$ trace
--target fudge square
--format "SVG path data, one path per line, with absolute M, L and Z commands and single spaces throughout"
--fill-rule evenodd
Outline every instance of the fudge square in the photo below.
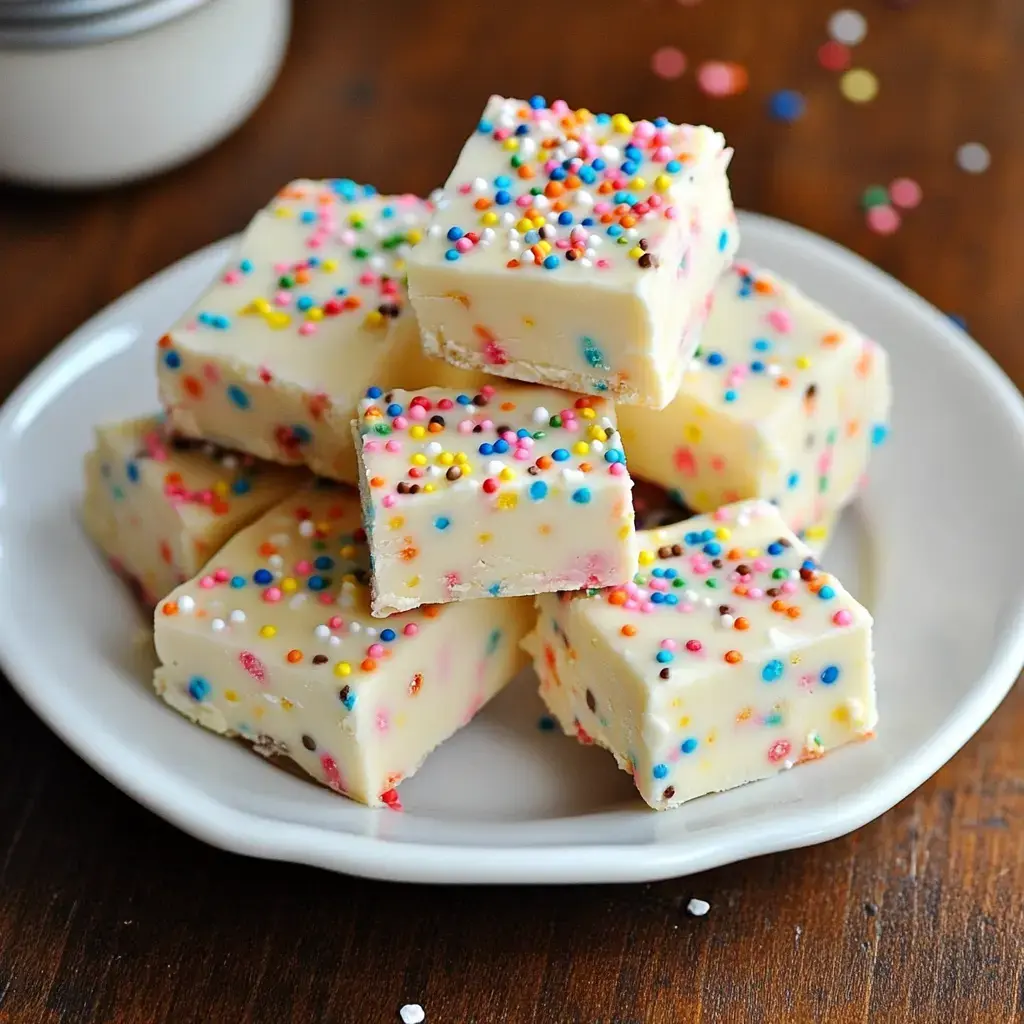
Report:
M 612 751 L 620 767 L 630 772 L 641 795 L 655 810 L 670 807 L 699 796 L 760 779 L 870 733 L 876 722 L 870 615 L 814 559 L 768 502 L 739 503 L 673 526 L 641 533 L 640 571 L 632 583 L 593 594 L 539 597 L 537 627 L 524 644 L 533 657 L 543 699 L 566 733 Z
M 130 582 L 143 604 L 151 607 L 178 584 L 194 575 L 231 537 L 310 478 L 305 471 L 278 466 L 219 448 L 215 444 L 169 435 L 162 417 L 150 416 L 99 427 L 95 433 L 95 447 L 85 458 L 85 490 L 81 513 L 86 531 L 119 573 Z
M 473 387 L 453 369 L 424 357 L 405 287 L 405 258 L 426 227 L 430 207 L 416 196 L 378 196 L 372 187 L 340 179 L 320 181 L 298 180 L 288 185 L 253 219 L 221 275 L 158 344 L 158 375 L 161 399 L 176 430 L 286 464 L 305 463 L 321 474 L 355 483 L 355 462 L 349 425 L 358 399 L 374 380 L 407 386 L 438 384 Z
M 853 497 L 864 474 L 872 449 L 886 438 L 891 395 L 887 355 L 881 347 L 776 275 L 737 261 L 715 289 L 713 307 L 700 348 L 675 401 L 658 414 L 636 407 L 620 407 L 619 420 L 632 471 L 676 492 L 679 499 L 701 514 L 736 500 L 760 498 L 776 502 L 787 524 L 799 533 L 827 519 Z
M 287 499 L 233 539 L 200 575 L 176 589 L 155 612 L 155 642 L 161 665 L 155 673 L 155 689 L 170 706 L 214 732 L 249 739 L 258 753 L 285 756 L 318 781 L 365 804 L 399 807 L 397 784 L 413 773 L 431 750 L 472 719 L 476 712 L 518 672 L 522 660 L 518 645 L 533 616 L 526 600 L 469 602 L 449 607 L 431 606 L 381 622 L 369 617 L 365 536 L 359 524 L 359 499 L 353 490 L 320 481 Z
M 628 581 L 635 571 L 636 555 L 630 478 L 625 465 L 611 401 L 535 386 L 484 386 L 477 395 L 431 387 L 414 392 L 371 388 L 352 427 L 357 438 L 364 523 L 372 552 L 372 614 L 383 615 L 423 604 L 605 586 Z
M 493 95 L 440 195 L 426 240 L 410 256 L 409 289 L 427 351 L 460 366 L 662 409 L 673 398 L 697 342 L 711 288 L 729 263 L 739 241 L 726 172 L 731 156 L 721 135 L 708 128 L 592 113 L 534 97 L 528 102 Z

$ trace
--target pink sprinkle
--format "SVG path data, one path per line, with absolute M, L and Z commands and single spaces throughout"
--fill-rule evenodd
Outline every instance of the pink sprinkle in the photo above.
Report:
M 660 146 L 653 152 L 652 159 L 658 163 L 664 163 L 669 161 L 673 155 L 671 148 L 667 146 Z
M 533 200 L 533 196 L 527 194 L 517 197 L 516 201 L 516 205 L 523 208 L 530 206 Z
M 696 653 L 702 649 L 702 645 L 699 640 L 692 639 L 687 641 L 685 646 L 688 651 Z
M 396 504 L 396 499 L 394 495 L 390 494 L 387 494 L 381 499 L 383 507 L 390 509 Z
M 655 127 L 650 121 L 642 120 L 635 125 L 633 129 L 633 133 L 636 138 L 643 139 L 648 139 L 655 135 Z M 663 49 L 671 49 L 673 48 L 667 47 Z
M 247 651 L 242 651 L 239 656 L 239 661 L 243 669 L 253 678 L 263 684 L 266 680 L 266 670 L 259 658 Z
M 728 521 L 729 517 L 729 513 L 727 509 L 723 507 L 719 507 L 713 514 L 712 517 L 714 520 L 719 522 Z
M 213 577 L 209 575 L 206 575 L 201 578 L 199 582 L 199 586 L 204 589 L 211 589 L 215 587 L 215 581 Z
M 514 458 L 519 461 L 529 461 L 532 457 L 531 453 L 525 448 L 516 448 L 514 454 Z
M 753 560 L 752 567 L 755 572 L 764 572 L 770 567 L 770 563 L 762 557 Z
M 722 62 L 714 61 L 707 61 L 700 66 L 697 73 L 698 87 L 707 95 L 718 97 L 729 96 L 734 90 L 734 74 L 730 67 Z
M 796 583 L 791 580 L 786 580 L 781 584 L 780 589 L 783 593 L 789 594 L 795 592 L 797 588 Z
M 361 274 L 358 280 L 361 285 L 368 286 L 373 285 L 376 280 L 376 276 L 371 272 L 368 271 Z
M 332 629 L 340 629 L 343 625 L 343 619 L 336 615 L 330 618 L 327 623 L 328 627 Z
M 639 603 L 634 599 L 628 599 L 623 606 L 627 610 L 637 610 L 639 607 Z
M 677 644 L 675 640 L 671 639 L 663 639 L 661 643 L 661 647 L 666 650 L 673 651 L 677 650 Z
M 415 623 L 407 623 L 403 630 L 404 635 L 409 636 L 415 636 L 419 631 L 419 626 Z
M 427 418 L 427 410 L 421 405 L 410 405 L 408 412 L 408 418 L 413 421 L 421 422 Z
M 392 425 L 395 430 L 403 430 L 407 428 L 409 424 L 408 419 L 404 416 L 398 416 L 393 420 Z
M 465 183 L 458 186 L 458 192 L 462 195 L 468 195 L 471 191 L 472 186 L 471 183 Z M 494 134 L 496 139 L 501 131 L 507 131 L 504 129 L 500 129 Z
M 230 573 L 225 569 L 221 568 L 216 570 L 214 574 L 214 579 L 220 583 L 224 583 L 230 579 Z
M 307 560 L 301 560 L 295 564 L 295 572 L 302 574 L 310 572 L 312 568 L 311 563 Z
M 275 304 L 279 306 L 288 306 L 292 300 L 292 296 L 290 292 L 282 290 L 277 292 L 274 297 Z
M 885 236 L 893 234 L 900 227 L 901 217 L 897 210 L 887 204 L 870 207 L 866 215 L 867 225 L 872 232 Z
M 354 246 L 357 239 L 356 233 L 352 229 L 347 229 L 340 233 L 340 240 L 342 244 L 349 247 Z
M 676 207 L 672 206 L 665 207 L 664 214 L 665 218 L 672 220 L 677 219 L 679 215 Z
M 471 420 L 465 419 L 460 421 L 457 427 L 458 432 L 462 434 L 467 434 L 472 432 L 474 426 Z
M 283 594 L 280 588 L 273 586 L 266 589 L 263 594 L 263 599 L 269 603 L 276 603 L 282 599 Z
M 241 280 L 242 276 L 240 272 L 235 269 L 224 274 L 223 278 L 223 282 L 230 285 L 236 284 Z
M 276 274 L 281 275 L 287 272 L 290 268 L 289 264 L 286 262 L 279 261 L 274 264 L 274 270 Z
M 461 253 L 468 252 L 473 246 L 472 242 L 468 237 L 464 236 L 456 241 L 455 246 L 456 250 Z
M 915 180 L 904 177 L 894 180 L 889 187 L 889 195 L 893 204 L 904 209 L 912 209 L 918 206 L 922 199 L 922 188 Z
M 847 609 L 841 609 L 834 614 L 833 619 L 833 623 L 838 626 L 847 626 L 851 624 L 852 620 L 852 614 Z
M 367 653 L 370 658 L 379 658 L 383 656 L 384 652 L 383 644 L 375 643 L 368 648 Z
M 299 334 L 303 336 L 310 336 L 316 333 L 317 329 L 317 325 L 315 322 L 307 321 L 301 324 L 299 328 Z
M 390 453 L 396 453 L 401 450 L 401 446 L 398 441 L 393 440 L 389 440 L 385 445 L 385 449 Z
M 750 599 L 757 600 L 764 596 L 764 592 L 762 589 L 755 587 L 749 589 L 747 595 Z
M 488 419 L 480 420 L 480 425 L 483 431 L 488 431 L 492 429 L 494 425 L 492 420 Z
M 622 476 L 626 475 L 626 466 L 622 463 L 611 463 L 609 466 L 609 474 L 615 476 Z
M 496 388 L 491 385 L 484 385 L 479 392 L 488 398 L 492 397 L 496 392 Z
M 204 376 L 210 383 L 218 383 L 220 380 L 220 371 L 216 364 L 210 363 L 204 364 L 203 371 Z
M 663 79 L 675 79 L 682 75 L 686 67 L 686 59 L 684 54 L 677 48 L 673 46 L 663 46 L 655 51 L 651 59 L 651 67 L 654 74 Z M 654 131 L 653 125 L 642 121 L 634 130 L 634 136 L 641 139 L 650 137 Z
M 649 601 L 644 601 L 646 602 L 642 603 L 639 610 L 644 614 L 650 614 L 654 611 L 656 606 Z
M 334 599 L 330 593 L 322 590 L 318 595 L 317 600 L 323 605 L 330 605 Z
M 791 313 L 786 309 L 780 307 L 769 311 L 766 318 L 769 324 L 777 331 L 784 334 L 790 333 L 793 327 L 793 322 Z

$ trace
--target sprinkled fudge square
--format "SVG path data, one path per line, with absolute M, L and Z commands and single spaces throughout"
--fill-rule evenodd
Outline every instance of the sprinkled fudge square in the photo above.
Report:
M 381 622 L 370 618 L 366 545 L 355 491 L 322 482 L 294 494 L 232 540 L 202 574 L 176 589 L 156 611 L 155 642 L 161 665 L 155 676 L 155 689 L 174 709 L 215 732 L 251 740 L 257 753 L 285 755 L 316 780 L 365 804 L 400 807 L 396 785 L 417 770 L 427 754 L 462 726 L 515 675 L 523 661 L 517 646 L 533 617 L 528 601 L 469 602 L 451 607 L 430 606 Z
M 593 594 L 538 597 L 538 625 L 524 643 L 533 658 L 544 700 L 567 734 L 610 750 L 650 806 L 658 810 L 768 776 L 851 741 L 869 736 L 876 722 L 870 615 L 825 571 L 767 502 L 746 502 L 666 528 L 641 533 L 640 571 L 632 583 Z
M 619 417 L 632 471 L 672 490 L 694 511 L 707 512 L 732 501 L 759 498 L 776 502 L 787 524 L 799 533 L 837 511 L 854 496 L 873 449 L 885 438 L 891 397 L 887 355 L 881 347 L 780 278 L 745 263 L 736 263 L 716 287 L 713 306 L 700 349 L 674 402 L 658 414 L 636 407 L 620 407 Z
M 196 573 L 232 536 L 309 478 L 307 473 L 270 464 L 207 443 L 169 435 L 162 417 L 150 416 L 97 428 L 94 449 L 85 457 L 85 492 L 81 515 L 86 530 L 115 567 L 136 588 L 143 603 L 151 607 L 178 584 Z
M 672 401 L 696 345 L 711 288 L 729 263 L 739 241 L 726 173 L 731 155 L 721 135 L 707 128 L 591 113 L 537 97 L 528 102 L 493 95 L 440 195 L 427 237 L 409 259 L 410 294 L 427 350 L 459 366 L 659 408 Z
M 349 425 L 358 399 L 374 380 L 407 387 L 431 384 L 475 386 L 441 361 L 424 358 L 405 286 L 405 259 L 427 224 L 429 205 L 414 196 L 378 196 L 372 188 L 344 180 L 297 180 L 286 187 L 253 219 L 223 273 L 159 343 L 158 355 L 159 392 L 175 429 L 285 464 L 306 464 L 322 475 L 355 483 L 355 461 Z
M 430 387 L 414 392 L 371 388 L 353 425 L 359 454 L 363 514 L 373 559 L 372 612 L 381 616 L 423 604 L 605 586 L 630 579 L 637 564 L 630 480 L 619 441 L 613 408 L 609 400 L 533 386 L 506 385 L 497 389 L 486 385 L 476 394 Z

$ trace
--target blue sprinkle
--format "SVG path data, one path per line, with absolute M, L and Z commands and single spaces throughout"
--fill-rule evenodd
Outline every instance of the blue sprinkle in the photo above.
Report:
M 572 500 L 578 504 L 588 504 L 591 499 L 591 493 L 589 488 L 581 487 L 572 494 Z
M 666 604 L 673 606 L 678 604 L 678 597 L 674 594 L 670 593 L 664 595 Z
M 302 296 L 297 300 L 296 305 L 300 311 L 306 311 L 314 305 L 313 299 L 307 296 Z
M 769 114 L 773 119 L 785 122 L 792 122 L 798 120 L 803 114 L 805 110 L 805 99 L 800 93 L 793 90 L 779 90 L 769 97 L 768 106 Z
M 190 696 L 194 701 L 201 702 L 208 698 L 212 692 L 212 688 L 209 682 L 203 676 L 192 676 L 188 685 L 188 692 Z
M 500 438 L 493 443 L 493 450 L 495 454 L 506 454 L 509 450 L 509 443 L 504 438 Z
M 132 459 L 126 463 L 126 474 L 130 482 L 137 483 L 139 479 L 140 473 L 137 465 Z
M 681 169 L 681 163 L 677 160 L 672 159 L 666 163 L 666 171 L 671 174 L 676 173 Z
M 556 167 L 550 172 L 549 177 L 551 181 L 563 181 L 566 177 L 566 170 L 561 167 Z
M 729 239 L 729 232 L 723 228 L 719 236 L 718 243 L 718 249 L 720 252 L 724 252 L 728 245 Z
M 307 585 L 310 590 L 317 591 L 323 590 L 328 586 L 329 582 L 325 577 L 316 574 L 309 577 L 307 581 Z
M 668 568 L 663 570 L 665 578 L 674 579 L 678 577 L 678 571 L 674 568 Z
M 593 217 L 585 217 L 581 222 L 582 226 L 590 227 L 594 226 L 595 222 Z
M 397 635 L 395 631 L 389 627 L 380 632 L 380 639 L 384 642 L 391 642 L 395 640 Z
M 314 567 L 319 570 L 323 571 L 332 569 L 335 564 L 334 559 L 329 556 L 321 555 L 316 558 L 314 562 Z
M 516 436 L 519 438 L 523 438 L 530 437 L 531 435 L 529 430 L 525 428 L 519 428 L 516 432 Z
M 525 233 L 523 239 L 524 243 L 531 246 L 538 243 L 542 238 L 537 230 L 530 230 Z
M 624 461 L 624 455 L 619 449 L 608 449 L 604 454 L 605 461 L 609 463 L 616 463 Z
M 521 124 L 516 127 L 515 135 L 521 136 L 525 135 L 529 133 L 529 128 L 526 124 Z
M 654 765 L 652 772 L 655 779 L 663 779 L 669 774 L 669 770 L 668 766 L 662 763 Z
M 456 241 L 462 237 L 464 233 L 462 229 L 457 226 L 453 226 L 448 231 L 446 236 L 449 241 Z
M 230 385 L 227 390 L 227 395 L 231 402 L 239 408 L 244 410 L 250 407 L 250 398 L 243 389 L 237 385 Z
M 665 594 L 659 591 L 655 591 L 650 597 L 652 604 L 658 604 L 665 603 Z
M 259 585 L 265 585 L 270 583 L 273 579 L 273 575 L 269 570 L 261 568 L 255 571 L 253 575 L 253 582 Z
M 232 483 L 231 488 L 232 492 L 239 497 L 250 492 L 251 488 L 251 482 L 246 478 L 239 478 Z
M 750 370 L 755 373 L 762 373 L 766 368 L 765 363 L 760 360 L 755 360 L 750 363 Z
M 570 455 L 569 451 L 563 448 L 557 448 L 552 453 L 552 457 L 554 461 L 559 462 L 565 461 L 569 459 Z
M 824 668 L 820 674 L 821 683 L 828 685 L 834 684 L 838 679 L 840 672 L 839 668 L 834 665 L 829 665 Z
M 555 269 L 559 266 L 560 262 L 559 258 L 553 254 L 546 256 L 543 262 L 543 265 L 546 269 L 551 270 Z
M 485 456 L 489 456 L 493 454 L 494 450 L 493 446 L 488 442 L 483 442 L 478 449 L 478 453 Z
M 659 116 L 653 122 L 656 127 L 661 128 L 666 126 L 670 123 L 667 117 L 663 116 Z
M 309 224 L 316 221 L 316 213 L 312 211 L 303 211 L 300 215 L 300 221 L 304 224 Z
M 496 597 L 500 595 L 502 585 L 501 582 L 497 582 L 488 587 L 488 593 L 492 596 Z
M 470 396 L 464 394 L 460 394 L 456 399 L 457 403 L 466 406 L 472 404 L 472 400 Z
M 492 125 L 489 121 L 481 120 L 478 124 L 477 129 L 479 133 L 490 133 L 492 130 Z
M 561 225 L 568 225 L 572 224 L 573 220 L 572 214 L 568 211 L 562 211 L 558 217 L 558 223 Z
M 596 181 L 597 177 L 596 173 L 592 168 L 584 166 L 578 172 L 578 176 L 585 184 L 592 184 Z M 592 218 L 585 218 L 592 223 L 593 223 Z
M 506 189 L 499 189 L 495 195 L 495 203 L 498 205 L 506 205 L 511 202 L 511 195 Z
M 386 410 L 388 416 L 395 417 L 400 416 L 403 410 L 402 406 L 396 403 L 390 403 Z
M 722 552 L 721 544 L 716 541 L 714 541 L 704 545 L 703 552 L 713 557 L 717 556 Z
M 727 389 L 723 395 L 724 401 L 731 403 L 735 401 L 737 397 L 737 392 L 733 389 Z
M 613 223 L 609 226 L 607 230 L 607 234 L 611 237 L 617 237 L 623 233 L 623 228 L 619 225 Z
M 773 344 L 768 339 L 760 338 L 753 342 L 754 349 L 760 352 L 766 352 L 770 350 Z
M 701 542 L 701 535 L 699 532 L 691 531 L 685 534 L 684 538 L 685 544 L 694 545 Z
M 717 366 L 722 365 L 725 361 L 724 355 L 716 351 L 713 351 L 707 354 L 707 363 L 712 366 Z
M 631 144 L 625 147 L 624 154 L 627 159 L 634 161 L 642 161 L 643 157 L 642 151 L 637 147 Z
M 444 516 L 440 516 L 435 519 L 434 524 L 435 528 L 441 531 L 446 530 L 450 524 L 450 519 Z
M 367 389 L 366 396 L 373 400 L 380 398 L 383 393 L 380 387 L 372 386 Z
M 246 585 L 246 581 L 243 577 L 236 575 L 230 581 L 230 586 L 234 589 L 241 589 Z
M 784 665 L 779 659 L 773 659 L 764 665 L 761 675 L 764 682 L 773 682 L 781 678 L 784 672 Z
M 698 747 L 698 740 L 692 736 L 682 742 L 680 749 L 685 754 L 690 754 Z
M 607 165 L 603 158 L 597 157 L 591 163 L 591 167 L 596 171 L 600 171 L 605 169 Z
M 710 529 L 706 529 L 700 533 L 700 543 L 706 543 L 711 541 L 714 539 L 715 535 L 714 531 Z
M 169 350 L 164 357 L 164 364 L 170 369 L 175 370 L 179 368 L 181 364 L 181 357 L 175 350 Z
M 445 259 L 452 262 L 456 261 L 461 257 L 458 251 L 454 249 L 448 249 L 445 253 Z
M 674 659 L 673 653 L 667 650 L 659 650 L 656 656 L 656 660 L 660 663 L 664 664 L 671 663 Z M 663 597 L 666 595 L 660 595 Z
M 652 575 L 656 578 L 662 578 L 665 574 L 665 570 L 659 567 L 655 567 L 652 571 Z
M 818 592 L 818 597 L 823 600 L 831 600 L 835 595 L 835 590 L 830 586 L 827 585 L 820 588 Z
M 508 188 L 512 182 L 511 178 L 507 175 L 499 175 L 494 179 L 494 183 L 497 188 Z
M 885 441 L 888 435 L 888 427 L 884 424 L 876 424 L 872 429 L 871 439 L 873 445 L 879 445 Z
M 782 716 L 779 712 L 774 712 L 765 716 L 762 723 L 766 726 L 772 726 L 782 724 Z
M 384 219 L 390 219 L 394 217 L 395 212 L 393 207 L 389 206 L 386 206 L 381 209 L 381 217 Z
M 789 475 L 787 482 L 787 486 L 790 490 L 796 488 L 799 482 L 799 473 L 794 472 Z
M 529 105 L 534 109 L 545 109 L 547 105 L 544 97 L 540 95 L 534 95 L 529 101 Z
M 350 690 L 342 702 L 346 709 L 350 711 L 354 708 L 357 698 L 355 693 Z M 350 689 L 347 686 L 346 689 Z
M 252 272 L 255 267 L 250 259 L 243 259 L 238 266 L 243 273 L 248 274 Z
M 784 549 L 782 545 L 777 542 L 773 542 L 768 545 L 766 549 L 769 554 L 773 556 L 777 556 L 781 554 Z
M 531 499 L 537 501 L 542 500 L 547 496 L 548 490 L 548 485 L 543 481 L 538 480 L 533 482 L 530 487 L 529 492 Z
M 634 175 L 638 169 L 637 163 L 631 160 L 626 160 L 621 164 L 620 168 L 623 173 L 629 175 Z

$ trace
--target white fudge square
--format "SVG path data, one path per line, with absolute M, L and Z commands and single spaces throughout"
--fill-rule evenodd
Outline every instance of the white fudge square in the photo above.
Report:
M 322 483 L 298 491 L 232 540 L 203 573 L 176 589 L 156 611 L 155 642 L 161 665 L 155 675 L 155 689 L 174 709 L 215 732 L 251 740 L 258 753 L 285 755 L 316 780 L 367 805 L 400 807 L 396 785 L 415 771 L 429 752 L 462 726 L 515 675 L 522 662 L 517 645 L 533 616 L 526 600 L 477 602 L 448 607 L 432 606 L 382 622 L 370 618 L 365 539 L 359 521 L 359 499 L 353 490 Z
M 767 502 L 746 502 L 665 528 L 640 533 L 640 570 L 633 583 L 592 594 L 538 597 L 538 624 L 524 644 L 534 659 L 542 698 L 567 734 L 609 749 L 650 806 L 659 810 L 771 775 L 851 741 L 869 736 L 877 720 L 872 662 L 871 617 L 813 557 Z
M 150 607 L 180 583 L 194 575 L 232 536 L 310 478 L 303 470 L 285 468 L 203 442 L 170 435 L 161 416 L 151 416 L 100 426 L 95 431 L 95 447 L 85 458 L 85 490 L 81 513 L 86 530 L 114 567 L 134 587 L 142 603 Z
M 364 519 L 372 555 L 373 614 L 382 615 L 422 604 L 606 586 L 630 580 L 637 564 L 630 481 L 618 436 L 611 401 L 532 385 L 484 386 L 478 394 L 429 387 L 413 392 L 373 388 L 361 403 L 353 427 L 357 440 Z
M 712 287 L 735 253 L 738 235 L 726 172 L 731 155 L 721 135 L 708 128 L 592 113 L 536 98 L 527 102 L 493 95 L 442 191 L 433 198 L 436 208 L 427 237 L 409 256 L 410 294 L 427 350 L 458 366 L 659 408 L 671 401 L 696 346 Z
M 855 495 L 874 448 L 885 439 L 891 399 L 888 359 L 883 348 L 778 276 L 737 261 L 716 286 L 712 311 L 704 330 L 701 346 L 674 401 L 659 413 L 630 405 L 619 408 L 619 421 L 632 472 L 666 488 L 694 511 L 705 513 L 730 502 L 758 498 L 775 502 L 788 525 L 809 539 Z
M 413 195 L 379 196 L 373 188 L 344 179 L 302 180 L 291 182 L 252 220 L 224 271 L 158 343 L 158 377 L 161 399 L 176 430 L 284 464 L 306 464 L 320 474 L 354 483 L 356 471 L 349 425 L 359 396 L 375 381 L 404 386 L 439 384 L 473 387 L 472 379 L 438 360 L 425 359 L 405 288 L 406 258 L 428 223 L 429 205 Z

